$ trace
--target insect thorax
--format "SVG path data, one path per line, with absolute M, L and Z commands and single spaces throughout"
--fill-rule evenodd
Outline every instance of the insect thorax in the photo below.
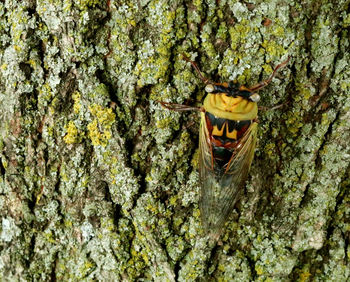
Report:
M 208 93 L 204 100 L 203 106 L 206 112 L 208 112 L 212 114 L 216 117 L 231 120 L 239 121 L 248 120 L 254 120 L 257 116 L 258 110 L 257 103 L 248 100 L 241 97 L 231 97 L 223 93 L 213 94 Z

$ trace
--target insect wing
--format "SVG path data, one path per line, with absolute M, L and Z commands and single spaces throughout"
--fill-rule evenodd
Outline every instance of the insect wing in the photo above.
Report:
M 242 191 L 247 178 L 250 166 L 253 160 L 257 137 L 257 123 L 253 122 L 240 140 L 229 161 L 221 170 L 216 169 L 218 165 L 213 157 L 212 148 L 204 114 L 202 113 L 200 129 L 200 169 L 201 199 L 200 204 L 202 223 L 207 232 L 218 235 L 222 227 L 230 214 Z

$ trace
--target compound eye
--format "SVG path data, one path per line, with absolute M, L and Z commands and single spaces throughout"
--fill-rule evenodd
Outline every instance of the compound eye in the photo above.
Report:
M 259 102 L 260 100 L 260 95 L 256 94 L 258 93 L 253 93 L 255 94 L 250 95 L 249 99 L 254 102 Z
M 210 93 L 214 91 L 215 89 L 214 85 L 210 84 L 208 84 L 207 86 L 206 84 L 205 91 L 209 93 Z

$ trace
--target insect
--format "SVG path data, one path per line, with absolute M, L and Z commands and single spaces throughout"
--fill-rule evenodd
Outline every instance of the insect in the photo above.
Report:
M 206 232 L 216 238 L 220 236 L 221 230 L 239 198 L 243 190 L 254 155 L 257 139 L 257 133 L 258 123 L 257 119 L 258 109 L 257 103 L 261 98 L 256 92 L 269 84 L 279 69 L 287 65 L 289 59 L 276 66 L 273 72 L 268 79 L 248 88 L 232 82 L 226 83 L 216 83 L 210 81 L 203 76 L 196 63 L 184 56 L 185 60 L 191 63 L 205 84 L 206 95 L 202 107 L 190 107 L 185 105 L 160 102 L 162 106 L 168 109 L 178 111 L 188 111 L 195 110 L 200 112 L 201 117 L 199 139 L 199 171 L 201 191 L 200 204 L 202 223 Z

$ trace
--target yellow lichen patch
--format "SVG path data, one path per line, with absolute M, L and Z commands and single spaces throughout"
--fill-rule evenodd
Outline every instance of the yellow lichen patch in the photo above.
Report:
M 307 270 L 306 272 L 303 272 L 301 273 L 299 279 L 300 277 L 300 281 L 305 282 L 303 281 L 308 281 L 310 276 L 311 276 L 311 272 L 310 274 Z
M 271 57 L 280 57 L 287 53 L 287 50 L 284 49 L 282 45 L 280 45 L 273 41 L 264 40 L 264 41 L 261 45 Z M 271 59 L 267 59 L 266 62 L 269 63 Z
M 264 273 L 263 269 L 260 265 L 256 265 L 255 268 L 255 270 L 258 275 L 262 275 Z
M 95 120 L 89 124 L 88 125 L 89 136 L 91 140 L 93 145 L 97 146 L 98 145 L 102 145 L 101 142 L 102 137 L 103 137 L 98 128 L 97 124 L 97 120 Z
M 37 66 L 37 64 L 33 59 L 29 59 L 31 60 L 28 60 L 28 64 L 30 64 L 35 70 Z
M 274 30 L 273 28 L 272 34 L 276 36 L 277 37 L 283 37 L 285 33 L 285 31 L 283 27 L 281 26 L 277 26 Z
M 78 1 L 79 5 L 83 8 L 85 9 L 89 7 L 95 8 L 94 7 L 99 4 L 100 4 L 101 1 L 97 0 L 82 0 Z
M 176 195 L 171 197 L 170 196 L 169 203 L 171 206 L 175 206 L 177 202 L 178 198 L 178 195 Z
M 276 147 L 275 144 L 271 143 L 267 144 L 265 147 L 265 151 L 269 156 L 273 156 L 274 155 L 276 151 Z
M 272 67 L 270 65 L 266 64 L 265 64 L 262 66 L 266 73 L 271 74 L 273 71 Z
M 198 168 L 199 166 L 199 149 L 197 149 L 194 154 L 191 161 L 191 165 L 195 168 Z
M 250 31 L 251 31 L 251 27 L 249 25 L 247 20 L 243 20 L 238 24 L 237 24 L 233 27 L 229 28 L 229 32 L 231 39 L 231 48 L 234 50 L 236 50 L 241 44 L 246 43 L 247 38 Z
M 165 118 L 157 121 L 156 123 L 156 127 L 160 129 L 162 129 L 167 128 L 172 120 L 169 116 L 168 118 Z
M 70 121 L 65 127 L 65 128 L 67 132 L 68 133 L 64 136 L 63 140 L 64 138 L 65 143 L 70 144 L 77 143 L 78 141 L 78 130 L 75 125 L 73 121 Z
M 200 209 L 194 209 L 193 214 L 193 215 L 195 218 L 199 218 L 200 216 Z
M 96 145 L 106 146 L 108 142 L 112 135 L 111 131 L 111 127 L 115 120 L 115 115 L 111 108 L 104 108 L 101 106 L 96 104 L 89 107 L 91 114 L 96 118 L 86 127 L 88 128 L 89 136 L 91 140 L 93 145 L 98 146 Z
M 79 92 L 77 92 L 77 91 L 73 93 L 72 97 L 74 101 L 73 109 L 75 114 L 78 114 L 80 110 L 81 106 L 80 100 L 81 96 Z

